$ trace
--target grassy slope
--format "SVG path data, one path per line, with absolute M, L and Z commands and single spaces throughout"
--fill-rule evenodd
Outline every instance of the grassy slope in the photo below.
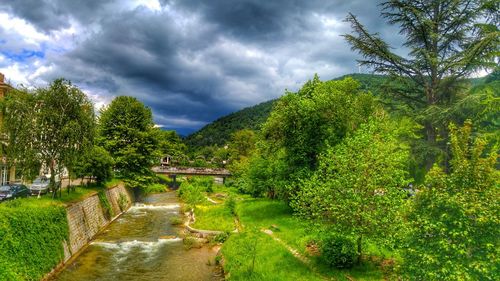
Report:
M 317 233 L 312 232 L 308 224 L 300 220 L 292 215 L 292 211 L 284 202 L 265 199 L 249 199 L 240 203 L 238 207 L 238 212 L 241 223 L 247 228 L 268 229 L 279 228 L 273 232 L 273 235 L 282 240 L 288 245 L 294 248 L 307 257 L 306 246 L 309 241 L 316 239 Z M 309 256 L 313 265 L 322 275 L 339 280 L 348 280 L 347 276 L 354 278 L 356 280 L 383 280 L 383 273 L 377 265 L 367 262 L 360 266 L 349 270 L 340 270 L 332 269 L 324 265 L 319 257 L 313 257 Z
M 222 250 L 225 260 L 224 268 L 230 275 L 230 280 L 267 280 L 271 281 L 300 280 L 322 280 L 319 276 L 315 274 L 304 264 L 297 259 L 281 245 L 275 242 L 272 238 L 265 234 L 261 233 L 256 233 L 257 248 L 255 258 L 254 272 L 250 273 L 250 269 L 252 264 L 252 255 L 248 255 L 247 247 L 249 242 L 249 238 L 245 232 L 241 234 L 233 234 L 225 243 Z
M 62 260 L 64 256 L 63 247 L 61 242 L 68 239 L 68 227 L 66 217 L 66 213 L 63 203 L 48 199 L 40 199 L 31 198 L 27 199 L 18 199 L 0 204 L 0 280 L 39 280 Z

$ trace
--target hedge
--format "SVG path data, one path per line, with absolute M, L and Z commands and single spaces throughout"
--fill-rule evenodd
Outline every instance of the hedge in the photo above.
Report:
M 0 280 L 39 280 L 56 266 L 63 260 L 64 256 L 62 241 L 68 241 L 69 232 L 65 208 L 61 205 L 56 203 L 33 199 L 23 199 L 0 204 Z

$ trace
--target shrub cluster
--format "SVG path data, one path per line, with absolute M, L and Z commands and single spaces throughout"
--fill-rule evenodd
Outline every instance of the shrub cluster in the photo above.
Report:
M 144 192 L 145 194 L 160 193 L 165 192 L 167 191 L 167 187 L 165 184 L 159 183 L 154 183 L 145 187 Z
M 129 202 L 125 194 L 121 193 L 119 194 L 118 203 L 119 207 L 122 212 L 125 211 Z
M 68 241 L 68 227 L 66 215 L 66 211 L 64 207 L 53 203 L 42 204 L 29 199 L 27 200 L 19 200 L 1 204 L 0 207 L 0 280 L 39 280 L 60 262 L 64 259 L 63 241 Z
M 340 268 L 351 268 L 354 264 L 357 258 L 358 254 L 356 248 L 356 243 L 352 238 L 336 234 L 331 234 L 323 238 L 321 248 L 322 257 L 327 264 L 333 267 Z
M 214 191 L 213 189 L 214 179 L 213 181 L 212 177 L 191 177 L 189 180 L 189 182 L 196 186 L 200 187 L 201 189 L 202 190 L 208 193 L 212 193 Z
M 98 192 L 98 196 L 100 203 L 100 204 L 103 209 L 105 216 L 108 220 L 112 218 L 114 215 L 113 209 L 112 209 L 110 204 L 107 198 L 105 190 L 101 190 Z
M 226 199 L 225 204 L 225 206 L 229 209 L 232 215 L 236 215 L 236 205 L 237 203 L 235 197 L 232 195 L 231 195 Z
M 205 199 L 199 187 L 195 185 L 188 182 L 183 182 L 178 190 L 178 195 L 182 201 L 183 201 L 191 207 L 193 207 L 198 204 L 199 204 L 205 200 Z

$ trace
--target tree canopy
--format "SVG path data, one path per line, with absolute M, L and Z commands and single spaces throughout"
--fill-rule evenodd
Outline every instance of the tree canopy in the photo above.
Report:
M 461 129 L 451 124 L 451 171 L 447 174 L 442 168 L 435 166 L 427 176 L 426 183 L 417 195 L 408 217 L 411 231 L 408 237 L 407 246 L 403 254 L 405 261 L 404 267 L 406 272 L 411 279 L 418 280 L 494 280 L 498 278 L 500 264 L 498 243 L 500 235 L 500 220 L 498 216 L 500 212 L 499 193 L 500 172 L 495 168 L 499 160 L 495 149 L 488 152 L 485 140 L 473 135 L 472 124 L 469 120 Z
M 318 169 L 310 179 L 304 179 L 299 190 L 292 200 L 291 204 L 295 211 L 303 217 L 315 220 L 330 225 L 341 233 L 355 236 L 357 240 L 359 263 L 362 253 L 362 237 L 369 237 L 373 239 L 386 240 L 395 234 L 402 223 L 399 211 L 403 205 L 403 199 L 406 195 L 403 189 L 408 183 L 407 163 L 409 155 L 409 146 L 400 140 L 401 134 L 408 133 L 400 128 L 408 128 L 401 123 L 392 122 L 384 118 L 371 118 L 368 122 L 361 125 L 359 129 L 351 133 L 338 144 L 328 149 L 320 157 Z
M 5 120 L 4 125 L 9 136 L 9 144 L 8 149 L 9 157 L 25 170 L 34 170 L 42 164 L 50 170 L 51 174 L 61 173 L 63 167 L 72 167 L 76 156 L 83 153 L 92 145 L 94 136 L 94 112 L 92 104 L 86 95 L 68 81 L 63 79 L 57 79 L 45 88 L 38 88 L 33 91 L 20 90 L 10 91 L 5 100 Z M 50 179 L 54 187 L 54 175 Z M 37 173 L 27 173 L 27 175 L 36 175 Z
M 145 106 L 135 98 L 126 96 L 119 96 L 112 101 L 111 104 L 102 110 L 98 120 L 98 136 L 97 143 L 108 151 L 114 159 L 116 169 L 119 175 L 127 179 L 132 186 L 137 187 L 142 187 L 150 181 L 152 173 L 151 168 L 159 158 L 157 151 L 158 140 L 157 133 L 154 127 L 151 110 Z

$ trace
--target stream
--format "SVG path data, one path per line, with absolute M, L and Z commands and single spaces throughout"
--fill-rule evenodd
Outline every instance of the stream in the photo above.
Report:
M 119 218 L 113 222 L 100 234 L 96 237 L 84 251 L 58 274 L 53 280 L 61 281 L 116 280 L 135 280 L 139 281 L 154 280 L 221 280 L 214 265 L 214 260 L 217 250 L 207 246 L 197 249 L 185 249 L 182 239 L 178 237 L 182 231 L 181 227 L 171 225 L 170 218 L 179 215 L 180 206 L 174 191 L 165 193 L 149 195 L 141 203 L 137 203 Z

